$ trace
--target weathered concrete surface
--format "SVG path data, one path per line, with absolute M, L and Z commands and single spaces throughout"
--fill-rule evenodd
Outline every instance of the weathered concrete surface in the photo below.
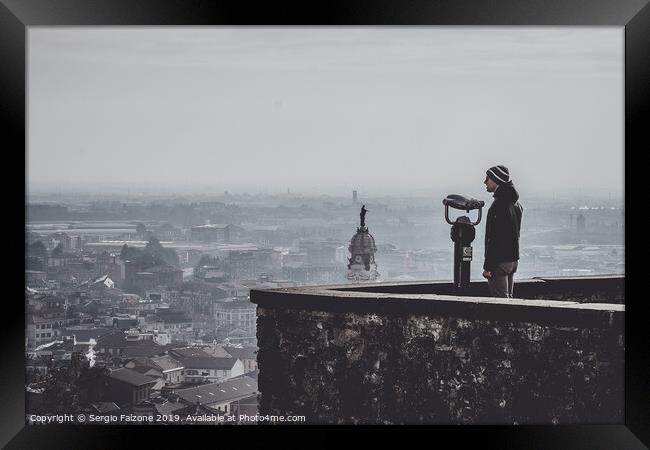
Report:
M 530 279 L 516 279 L 514 287 L 514 297 L 524 299 L 536 299 L 559 300 L 596 303 L 624 303 L 624 287 L 625 279 L 624 275 L 607 275 L 605 276 L 566 277 L 541 277 Z M 435 282 L 412 282 L 367 284 L 359 286 L 351 285 L 328 286 L 329 289 L 349 291 L 395 293 L 410 294 L 423 294 L 454 295 L 456 291 L 452 282 L 439 281 Z M 472 281 L 465 295 L 469 296 L 490 297 L 489 289 L 486 281 Z
M 259 304 L 257 325 L 260 404 L 261 414 L 305 414 L 309 423 L 377 423 L 510 424 L 623 423 L 624 377 L 623 305 L 535 301 L 509 301 L 482 298 L 457 300 L 435 296 L 396 296 L 392 298 L 366 293 L 340 292 L 327 293 L 306 289 L 252 291 L 252 301 Z

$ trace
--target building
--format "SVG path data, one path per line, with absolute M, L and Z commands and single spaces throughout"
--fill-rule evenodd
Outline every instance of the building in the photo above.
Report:
M 128 340 L 126 333 L 120 330 L 112 333 L 103 335 L 98 338 L 94 348 L 96 352 L 105 354 L 113 358 L 151 357 L 159 355 L 163 353 L 165 348 L 157 343 L 152 339 L 145 340 L 131 334 Z
M 183 270 L 167 265 L 160 265 L 151 267 L 131 273 L 127 270 L 127 276 L 126 283 L 129 288 L 134 291 L 142 294 L 146 292 L 162 286 L 173 289 L 181 286 L 183 282 Z
M 241 360 L 229 356 L 221 357 L 216 357 L 200 348 L 192 347 L 173 349 L 169 351 L 169 356 L 180 363 L 184 367 L 182 374 L 184 381 L 192 383 L 221 381 L 245 374 L 244 365 Z
M 255 279 L 262 273 L 277 270 L 281 263 L 281 253 L 272 249 L 256 249 L 254 250 L 234 250 L 230 251 L 227 260 L 226 266 L 230 275 L 231 279 L 235 280 L 248 279 Z
M 256 324 L 256 306 L 246 299 L 245 301 L 238 301 L 222 302 L 215 304 L 215 330 L 218 336 L 225 337 L 237 330 L 242 330 L 247 336 L 255 336 Z
M 115 284 L 111 278 L 107 275 L 103 275 L 93 280 L 90 280 L 82 283 L 76 288 L 86 290 L 93 291 L 100 294 L 104 292 L 104 290 L 109 289 L 113 289 L 115 286 Z
M 191 227 L 191 240 L 207 243 L 215 242 L 226 243 L 230 242 L 231 238 L 231 232 L 235 226 L 228 224 L 209 224 L 207 225 L 203 225 Z
M 27 284 L 28 283 L 36 281 L 45 281 L 47 278 L 47 273 L 43 271 L 27 270 L 25 272 L 26 280 Z
M 296 246 L 297 248 L 297 253 L 304 253 L 306 256 L 306 264 L 313 266 L 330 266 L 336 264 L 336 255 L 337 249 L 340 245 L 340 242 L 327 239 L 299 239 Z
M 244 366 L 241 360 L 232 357 L 228 358 L 212 357 L 190 356 L 184 358 L 180 361 L 183 366 L 182 375 L 185 382 L 192 383 L 219 382 L 245 374 Z
M 281 262 L 283 267 L 292 268 L 299 268 L 308 265 L 307 253 L 301 252 L 286 252 L 282 254 Z
M 165 383 L 169 385 L 175 385 L 183 382 L 184 380 L 183 374 L 184 366 L 175 359 L 168 355 L 163 355 L 150 358 L 151 362 L 161 370 Z
M 224 350 L 234 358 L 241 360 L 244 366 L 244 372 L 247 373 L 257 370 L 257 347 L 236 347 L 228 346 L 223 348 Z
M 122 287 L 123 284 L 126 277 L 126 267 L 124 262 L 119 257 L 115 255 L 111 255 L 110 261 L 108 263 L 106 272 L 109 276 L 115 283 L 115 287 Z
M 245 299 L 249 297 L 250 288 L 243 284 L 232 282 L 226 283 L 220 283 L 217 285 L 217 289 L 221 294 L 216 298 L 223 299 Z
M 123 331 L 117 331 L 112 333 L 101 336 L 97 339 L 97 343 L 95 348 L 98 352 L 105 353 L 112 356 L 120 356 L 123 352 L 127 345 L 126 338 Z
M 258 394 L 258 386 L 256 381 L 243 375 L 242 377 L 219 383 L 213 383 L 201 385 L 190 388 L 178 390 L 174 392 L 178 397 L 180 401 L 187 405 L 203 405 L 214 411 L 229 414 L 234 414 L 232 405 Z
M 155 314 L 146 317 L 144 326 L 149 331 L 154 331 L 167 333 L 172 340 L 183 340 L 186 333 L 191 333 L 193 322 L 191 317 L 190 317 L 183 311 L 171 309 L 158 309 Z
M 375 261 L 375 254 L 377 250 L 374 238 L 369 232 L 367 226 L 365 226 L 365 209 L 362 209 L 362 217 L 361 224 L 356 233 L 351 240 L 348 249 L 350 254 L 348 267 L 347 279 L 354 282 L 365 281 L 373 281 L 378 279 L 380 274 L 377 270 L 377 265 Z
M 27 332 L 27 346 L 31 348 L 54 341 L 58 335 L 58 331 L 61 321 L 59 318 L 47 318 L 39 316 L 31 315 L 28 319 L 26 330 Z
M 123 316 L 111 317 L 111 323 L 113 328 L 121 330 L 128 330 L 138 325 L 138 320 L 136 316 L 128 315 Z
M 75 344 L 95 344 L 103 336 L 108 334 L 115 333 L 114 329 L 104 327 L 86 326 L 71 326 L 59 330 L 59 336 L 64 337 L 69 336 L 73 338 Z
M 136 371 L 126 368 L 120 368 L 111 371 L 107 378 L 108 392 L 109 396 L 120 408 L 131 407 L 139 403 L 148 402 L 150 399 L 151 388 L 157 381 Z
M 113 402 L 99 402 L 91 405 L 92 409 L 96 414 L 105 415 L 113 414 L 118 413 L 122 410 Z

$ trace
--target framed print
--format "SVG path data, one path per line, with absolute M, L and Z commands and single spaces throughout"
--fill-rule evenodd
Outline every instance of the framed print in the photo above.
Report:
M 627 216 L 644 210 L 625 181 L 638 179 L 628 156 L 648 148 L 643 113 L 648 110 L 650 10 L 646 0 L 582 2 L 500 1 L 331 2 L 309 6 L 290 2 L 250 7 L 240 2 L 3 0 L 0 5 L 1 109 L 8 168 L 18 164 L 25 181 L 8 181 L 11 204 L 10 223 L 25 236 L 25 267 L 6 280 L 12 291 L 6 302 L 2 443 L 8 447 L 130 447 L 134 429 L 147 442 L 240 436 L 242 431 L 345 430 L 430 430 L 458 441 L 500 448 L 648 448 L 647 335 L 640 301 L 626 278 L 640 266 L 627 260 L 628 227 L 643 220 Z

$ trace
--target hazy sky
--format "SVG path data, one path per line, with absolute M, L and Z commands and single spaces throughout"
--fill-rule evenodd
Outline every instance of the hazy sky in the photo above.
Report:
M 532 192 L 573 189 L 623 195 L 623 28 L 577 27 L 333 27 L 53 28 L 29 27 L 27 187 L 84 183 L 151 183 L 158 186 L 212 185 L 216 190 L 253 188 L 285 191 L 343 189 L 389 192 L 394 189 L 481 189 L 486 168 L 496 164 L 507 165 L 519 189 Z

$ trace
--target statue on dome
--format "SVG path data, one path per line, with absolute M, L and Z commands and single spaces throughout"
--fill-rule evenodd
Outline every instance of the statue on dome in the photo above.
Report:
M 367 212 L 365 205 L 362 205 L 361 211 L 360 214 L 360 227 L 361 229 L 365 228 L 365 216 Z
M 349 253 L 347 269 L 348 269 L 346 278 L 353 282 L 366 282 L 378 280 L 380 276 L 374 256 L 377 250 L 374 238 L 369 232 L 365 220 L 365 216 L 368 211 L 363 204 L 360 213 L 360 224 L 350 242 L 348 249 Z

